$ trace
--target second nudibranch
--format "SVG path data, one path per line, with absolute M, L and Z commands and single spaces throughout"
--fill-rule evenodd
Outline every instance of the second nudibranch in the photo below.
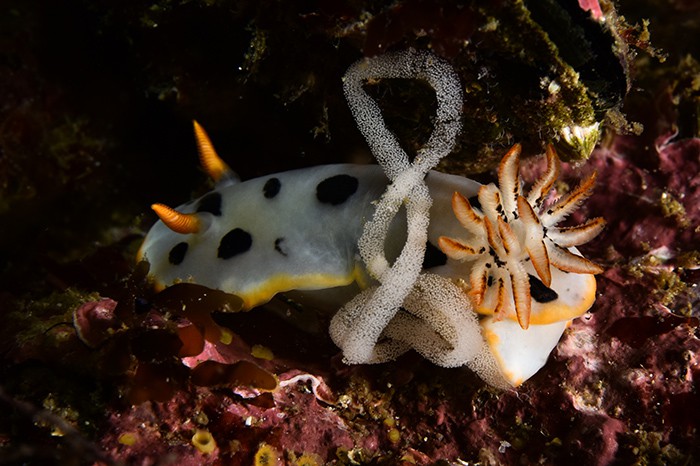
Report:
M 150 229 L 138 256 L 150 263 L 150 272 L 159 288 L 182 282 L 192 282 L 240 296 L 247 310 L 269 302 L 276 294 L 297 290 L 329 290 L 323 295 L 331 310 L 338 309 L 350 295 L 372 284 L 357 248 L 365 223 L 372 218 L 376 200 L 383 194 L 389 181 L 380 166 L 343 164 L 319 166 L 271 175 L 241 182 L 217 155 L 204 130 L 194 122 L 202 167 L 218 182 L 214 190 L 174 209 L 158 203 L 152 207 L 161 219 Z M 505 379 L 515 387 L 540 369 L 570 321 L 586 312 L 594 302 L 596 286 L 594 275 L 602 269 L 581 256 L 575 247 L 597 235 L 605 224 L 600 218 L 575 227 L 556 227 L 589 195 L 593 185 L 592 177 L 551 205 L 547 198 L 559 171 L 559 160 L 551 147 L 547 152 L 548 169 L 525 196 L 518 173 L 520 148 L 516 145 L 505 155 L 498 172 L 498 185 L 484 185 L 463 177 L 430 171 L 425 180 L 432 198 L 427 250 L 422 267 L 455 282 L 467 295 L 481 318 L 482 331 Z M 406 239 L 405 215 L 392 221 L 386 244 L 386 258 L 395 259 Z

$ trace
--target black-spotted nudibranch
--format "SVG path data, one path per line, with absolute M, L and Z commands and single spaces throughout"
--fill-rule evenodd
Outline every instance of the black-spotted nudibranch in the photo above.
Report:
M 559 173 L 559 160 L 551 147 L 547 152 L 548 169 L 526 195 L 522 190 L 522 181 L 518 175 L 520 147 L 515 145 L 504 158 L 498 171 L 498 186 L 430 170 L 409 177 L 414 168 L 404 155 L 375 154 L 383 165 L 324 165 L 241 181 L 218 156 L 204 130 L 194 122 L 202 166 L 217 183 L 213 191 L 173 209 L 159 203 L 152 206 L 160 219 L 148 233 L 137 257 L 150 263 L 150 274 L 159 288 L 182 282 L 195 283 L 237 295 L 248 309 L 265 304 L 277 294 L 298 290 L 313 295 L 314 290 L 323 290 L 326 304 L 335 315 L 330 332 L 349 362 L 381 362 L 376 350 L 380 340 L 396 340 L 383 361 L 413 348 L 439 365 L 489 366 L 478 374 L 496 386 L 517 386 L 541 368 L 571 320 L 585 313 L 593 304 L 599 267 L 581 256 L 575 247 L 592 239 L 605 225 L 599 218 L 575 227 L 557 227 L 591 193 L 593 177 L 554 203 L 546 199 Z M 450 66 L 430 53 L 410 51 L 359 62 L 345 77 L 361 80 L 377 70 L 377 77 L 415 77 L 428 80 L 438 94 L 438 124 L 451 125 L 462 110 L 460 85 Z M 364 111 L 367 101 L 359 85 L 347 94 L 357 120 L 372 148 L 383 135 L 380 111 Z M 404 274 L 409 278 L 408 289 L 393 303 L 389 276 L 400 267 L 418 271 Z M 367 264 L 367 238 L 376 233 L 385 265 Z M 453 355 L 462 331 L 475 346 L 460 356 Z M 409 245 L 421 254 L 403 264 L 407 240 L 421 238 L 422 244 Z M 450 152 L 459 129 L 455 127 L 435 161 Z M 407 209 L 385 208 L 392 190 Z M 375 218 L 391 211 L 393 218 Z M 394 67 L 405 74 L 392 75 Z
M 190 282 L 229 292 L 242 298 L 246 309 L 265 304 L 278 293 L 293 290 L 315 290 L 359 284 L 364 287 L 369 279 L 360 260 L 357 243 L 366 221 L 372 217 L 375 200 L 381 196 L 389 181 L 380 166 L 343 164 L 327 165 L 275 174 L 241 182 L 216 154 L 204 130 L 195 122 L 201 164 L 217 183 L 215 190 L 174 209 L 161 204 L 151 206 L 160 218 L 147 235 L 137 257 L 150 262 L 150 272 L 159 288 L 182 282 Z M 445 201 L 435 203 L 433 219 L 444 219 L 444 225 L 432 233 L 425 266 L 443 265 L 448 259 L 437 247 L 439 234 L 458 234 L 461 228 L 451 211 L 449 200 L 456 190 L 470 196 L 476 195 L 480 184 L 459 176 L 430 171 L 427 181 L 434 199 Z M 396 220 L 386 248 L 395 255 L 402 245 L 401 220 Z

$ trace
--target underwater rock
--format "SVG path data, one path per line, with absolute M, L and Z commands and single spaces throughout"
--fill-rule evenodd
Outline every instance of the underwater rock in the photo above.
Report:
M 87 302 L 75 310 L 73 316 L 73 322 L 79 338 L 90 347 L 95 348 L 107 339 L 118 329 L 120 324 L 114 312 L 118 302 L 108 298 L 103 298 L 98 301 Z

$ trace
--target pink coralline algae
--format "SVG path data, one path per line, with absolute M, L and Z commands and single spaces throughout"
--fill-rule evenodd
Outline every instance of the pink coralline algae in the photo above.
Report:
M 598 0 L 580 0 L 578 1 L 580 8 L 586 11 L 590 11 L 592 17 L 596 20 L 601 20 L 604 16 L 602 9 Z
M 590 170 L 598 170 L 600 177 L 615 176 L 612 181 L 598 186 L 598 196 L 587 203 L 586 208 L 604 215 L 609 224 L 615 225 L 605 237 L 614 244 L 618 252 L 627 256 L 639 256 L 664 247 L 669 249 L 669 254 L 675 256 L 680 252 L 697 246 L 697 233 L 693 228 L 700 220 L 700 211 L 697 207 L 700 200 L 700 139 L 695 138 L 673 142 L 672 135 L 662 135 L 655 142 L 656 160 L 649 161 L 641 166 L 632 158 L 635 154 L 628 138 L 623 138 L 609 149 L 600 149 L 588 166 Z
M 645 170 L 634 163 L 639 152 L 629 145 L 633 140 L 622 138 L 609 148 L 598 149 L 591 160 L 591 169 L 597 169 L 600 177 L 610 181 L 599 185 L 597 195 L 587 204 L 588 208 L 605 216 L 609 226 L 600 241 L 607 248 L 598 248 L 596 254 L 611 265 L 599 280 L 599 298 L 591 315 L 575 322 L 566 338 L 562 340 L 554 357 L 567 373 L 564 382 L 577 409 L 610 419 L 625 420 L 625 425 L 617 437 L 620 444 L 609 463 L 635 457 L 627 442 L 640 441 L 656 426 L 665 426 L 654 433 L 655 444 L 643 448 L 659 448 L 656 454 L 682 457 L 689 445 L 676 451 L 673 446 L 676 440 L 694 436 L 700 411 L 700 399 L 695 386 L 700 375 L 698 330 L 700 314 L 700 254 L 697 241 L 700 222 L 700 138 L 672 142 L 667 135 L 656 140 L 656 161 Z M 631 430 L 634 425 L 644 426 L 641 431 Z
M 100 443 L 116 459 L 128 462 L 157 461 L 164 457 L 171 457 L 184 464 L 197 464 L 224 461 L 228 464 L 253 464 L 253 458 L 261 444 L 266 443 L 298 456 L 311 452 L 325 458 L 333 456 L 338 449 L 352 450 L 357 439 L 353 437 L 344 419 L 331 408 L 338 402 L 332 396 L 321 375 L 302 373 L 298 369 L 285 370 L 285 361 L 267 362 L 262 360 L 252 361 L 249 347 L 235 334 L 233 343 L 226 345 L 206 343 L 203 354 L 183 359 L 184 363 L 194 365 L 192 372 L 192 389 L 178 392 L 167 401 L 142 403 L 125 411 L 116 408 L 110 415 L 110 427 Z M 198 380 L 197 370 L 213 364 L 218 366 L 214 373 L 226 378 L 225 368 L 251 367 L 258 364 L 278 373 L 279 386 L 262 387 L 258 380 L 251 379 L 207 381 Z M 207 454 L 190 445 L 189 439 L 200 429 L 205 429 L 215 440 L 217 448 Z M 126 433 L 133 434 L 135 441 L 127 446 L 119 440 Z M 371 436 L 362 443 L 376 445 L 378 441 Z

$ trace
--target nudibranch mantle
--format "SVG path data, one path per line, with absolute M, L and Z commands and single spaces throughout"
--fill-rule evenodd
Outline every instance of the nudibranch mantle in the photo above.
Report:
M 278 292 L 322 290 L 325 302 L 334 313 L 329 332 L 349 363 L 370 363 L 391 360 L 411 348 L 444 367 L 469 366 L 491 385 L 502 387 L 517 386 L 541 368 L 571 320 L 585 313 L 593 303 L 598 266 L 580 256 L 575 247 L 593 238 L 605 224 L 600 218 L 576 227 L 560 228 L 556 224 L 572 212 L 592 190 L 592 177 L 554 204 L 546 199 L 558 174 L 558 159 L 552 148 L 547 151 L 548 170 L 524 196 L 518 172 L 520 147 L 514 146 L 499 167 L 498 187 L 430 170 L 453 149 L 460 127 L 462 96 L 458 77 L 447 63 L 429 53 L 412 50 L 366 59 L 350 67 L 344 79 L 345 93 L 359 127 L 380 165 L 327 165 L 265 176 L 242 182 L 217 155 L 203 128 L 194 123 L 203 168 L 218 182 L 214 190 L 175 209 L 159 204 L 152 206 L 161 219 L 151 228 L 139 252 L 139 259 L 148 260 L 154 280 L 161 288 L 180 282 L 193 282 L 240 296 L 248 309 L 267 303 Z M 433 135 L 411 162 L 384 123 L 378 107 L 361 86 L 368 79 L 398 78 L 425 79 L 436 91 L 438 106 Z
M 162 221 L 157 222 L 150 231 L 138 255 L 150 263 L 150 272 L 160 288 L 180 282 L 192 282 L 235 294 L 243 298 L 246 310 L 267 303 L 276 293 L 294 290 L 312 290 L 357 284 L 364 286 L 369 280 L 359 255 L 357 244 L 365 223 L 373 217 L 374 203 L 383 193 L 389 181 L 381 168 L 376 165 L 335 164 L 300 169 L 235 183 L 227 182 L 201 197 L 173 209 L 183 215 L 195 214 L 202 225 L 197 233 L 186 234 L 176 233 Z M 433 219 L 444 219 L 440 226 L 436 224 L 429 229 L 429 241 L 436 246 L 440 234 L 458 235 L 462 229 L 451 210 L 449 201 L 455 190 L 474 196 L 480 186 L 477 182 L 453 175 L 431 171 L 426 180 L 434 201 L 430 214 Z M 392 224 L 386 248 L 394 259 L 405 239 L 405 218 L 398 217 Z M 440 253 L 431 245 L 432 254 Z

